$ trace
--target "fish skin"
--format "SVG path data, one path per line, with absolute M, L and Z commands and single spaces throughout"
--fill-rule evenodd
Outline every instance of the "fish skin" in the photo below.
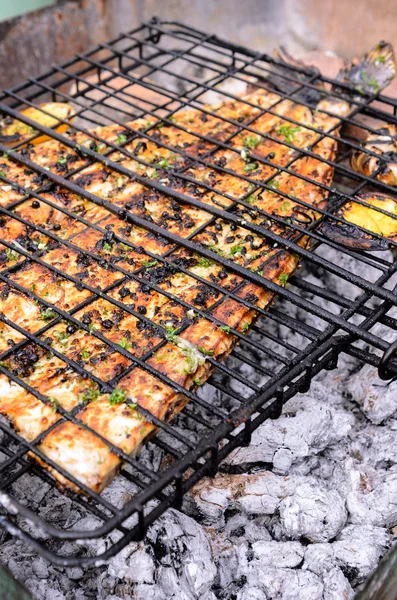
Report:
M 193 158 L 211 149 L 211 144 L 201 144 L 195 133 L 212 133 L 217 141 L 227 139 L 237 127 L 223 122 L 220 117 L 241 119 L 241 125 L 258 114 L 253 126 L 262 134 L 269 133 L 279 141 L 260 140 L 250 151 L 252 159 L 274 152 L 274 163 L 285 165 L 298 154 L 281 143 L 288 137 L 298 149 L 311 144 L 319 158 L 303 157 L 292 163 L 295 175 L 284 173 L 275 176 L 276 188 L 253 193 L 252 204 L 285 220 L 270 229 L 289 240 L 295 235 L 285 219 L 300 218 L 311 224 L 326 201 L 326 192 L 315 183 L 331 184 L 334 169 L 322 159 L 334 160 L 337 140 L 326 138 L 316 142 L 319 135 L 304 126 L 322 127 L 324 131 L 336 128 L 340 120 L 260 90 L 245 98 L 263 108 L 274 105 L 276 116 L 264 114 L 238 100 L 211 107 L 212 115 L 204 123 L 195 110 L 181 112 L 179 117 L 189 131 L 182 132 L 173 126 L 155 128 L 155 138 L 176 148 L 167 150 L 139 137 L 126 147 L 133 151 L 141 140 L 147 144 L 138 156 L 149 162 L 162 159 L 183 166 L 185 159 L 177 153 L 181 147 Z M 203 261 L 192 252 L 179 248 L 168 256 L 177 267 L 174 273 L 158 264 L 145 268 L 145 278 L 200 310 L 207 310 L 227 328 L 222 330 L 197 315 L 180 336 L 182 342 L 171 340 L 153 354 L 146 362 L 184 388 L 194 389 L 209 377 L 212 367 L 206 356 L 220 360 L 230 354 L 237 337 L 227 331 L 230 326 L 246 334 L 259 315 L 233 298 L 225 298 L 177 269 L 178 261 L 194 273 L 219 285 L 263 309 L 274 300 L 275 295 L 262 286 L 246 281 L 216 263 Z M 124 222 L 93 203 L 78 198 L 66 190 L 58 189 L 46 195 L 52 202 L 72 209 L 143 247 L 142 253 L 125 252 L 117 241 L 104 248 L 94 229 L 80 230 L 70 218 L 40 205 L 41 216 L 35 213 L 30 200 L 19 205 L 15 212 L 40 223 L 51 231 L 55 223 L 60 224 L 63 238 L 84 249 L 90 249 L 109 263 L 105 268 L 92 260 L 82 266 L 78 251 L 62 247 L 49 247 L 41 257 L 46 264 L 75 276 L 84 271 L 84 282 L 102 290 L 115 283 L 108 296 L 120 300 L 128 287 L 128 294 L 123 301 L 129 307 L 145 306 L 147 318 L 160 325 L 176 329 L 187 321 L 186 308 L 154 291 L 147 291 L 133 281 L 117 284 L 119 273 L 116 267 L 124 265 L 133 271 L 154 260 L 143 252 L 148 249 L 160 256 L 171 249 L 171 244 Z M 129 181 L 96 162 L 72 177 L 81 187 L 120 206 L 128 205 L 131 213 L 150 219 L 163 228 L 185 238 L 202 227 L 195 240 L 220 252 L 231 261 L 261 273 L 264 278 L 280 284 L 294 272 L 299 262 L 299 256 L 279 248 L 241 226 L 232 229 L 229 223 L 192 206 L 179 207 L 178 203 L 134 181 Z M 49 412 L 52 424 L 59 418 L 58 405 L 70 411 L 92 392 L 98 397 L 77 412 L 77 418 L 128 454 L 136 455 L 144 441 L 156 432 L 155 425 L 142 417 L 133 405 L 110 404 L 108 394 L 100 394 L 95 385 L 80 377 L 57 357 L 29 345 L 35 359 L 8 359 L 9 368 L 34 388 L 55 400 L 55 411 Z M 170 420 L 187 403 L 187 398 L 139 367 L 128 371 L 133 359 L 114 352 L 92 334 L 81 329 L 67 336 L 66 324 L 61 322 L 48 330 L 45 335 L 52 338 L 52 349 L 76 361 L 83 361 L 85 368 L 104 381 L 116 380 L 118 389 L 125 390 L 132 403 L 144 407 L 160 420 Z M 110 482 L 121 466 L 121 460 L 92 432 L 67 421 L 54 427 L 38 447 L 43 453 L 93 491 L 99 492 Z M 103 299 L 98 299 L 75 315 L 82 319 L 87 312 L 95 331 L 126 347 L 132 355 L 142 356 L 156 346 L 157 339 L 152 328 L 136 331 L 137 319 L 127 312 L 113 307 Z M 251 132 L 245 130 L 230 141 L 236 153 L 226 149 L 215 150 L 208 167 L 194 163 L 187 171 L 199 181 L 210 181 L 218 189 L 240 198 L 247 194 L 250 184 L 237 176 L 246 174 L 247 160 L 241 156 Z M 9 275 L 12 281 L 28 287 L 34 285 L 38 296 L 51 302 L 56 296 L 64 310 L 70 310 L 91 294 L 56 276 L 43 266 L 32 263 Z M 204 204 L 219 206 L 218 202 L 231 205 L 229 200 L 198 185 L 192 186 L 153 166 L 145 168 L 145 174 L 188 195 L 195 192 Z M 39 402 L 22 388 L 14 396 L 12 409 L 0 404 L 0 411 L 11 417 L 21 437 L 29 437 L 24 415 Z M 4 310 L 15 299 L 6 300 L 12 293 L 32 307 L 32 316 L 22 318 L 22 310 L 12 317 L 32 333 L 42 327 L 41 311 L 28 295 L 3 289 L 4 301 L 0 290 L 0 310 Z M 50 168 L 57 163 L 57 146 L 51 141 L 29 149 L 30 158 Z M 260 181 L 277 172 L 275 166 L 260 164 L 249 172 L 250 178 Z M 269 227 L 264 217 L 240 206 L 235 212 L 246 221 Z M 111 141 L 117 140 L 124 128 L 117 126 L 102 127 L 99 134 Z M 54 476 L 60 485 L 80 489 L 54 468 L 39 460 Z M 134 171 L 143 172 L 135 160 L 113 154 L 112 159 Z M 311 206 L 297 213 L 298 203 L 285 200 L 278 192 L 293 194 Z M 219 174 L 210 165 L 220 162 L 237 175 Z M 37 428 L 37 435 L 48 427 L 48 414 L 43 414 Z M 9 217 L 2 226 L 12 240 L 15 233 Z M 303 124 L 291 132 L 286 118 L 297 119 Z M 5 158 L 7 168 L 19 177 L 15 163 Z M 72 134 L 79 144 L 84 144 L 84 136 Z M 132 126 L 142 129 L 148 122 L 142 120 Z M 309 239 L 304 235 L 299 243 L 305 247 Z M 73 168 L 82 160 L 80 156 L 72 161 Z M 42 381 L 47 368 L 53 375 Z M 42 413 L 48 413 L 49 406 L 42 403 Z M 314 184 L 303 181 L 298 175 L 308 177 Z M 7 378 L 1 374 L 0 381 L 4 385 Z M 64 394 L 65 380 L 70 393 Z M 192 348 L 201 348 L 198 354 Z
M 351 165 L 354 170 L 368 177 L 370 177 L 376 173 L 375 177 L 379 181 L 391 186 L 397 186 L 397 126 L 390 124 L 385 124 L 380 128 L 376 129 L 376 133 L 368 132 L 365 139 L 362 144 L 363 149 L 354 149 L 351 156 Z M 368 151 L 375 154 L 368 154 Z

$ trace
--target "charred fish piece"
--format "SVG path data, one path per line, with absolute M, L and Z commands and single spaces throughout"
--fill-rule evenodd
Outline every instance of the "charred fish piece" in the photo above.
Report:
M 363 150 L 354 150 L 351 156 L 351 166 L 356 172 L 361 173 L 369 177 L 376 173 L 376 179 L 390 186 L 397 186 L 397 126 L 390 124 L 385 124 L 374 133 L 368 132 L 366 137 L 362 144 Z
M 348 201 L 339 209 L 335 213 L 336 219 L 343 219 L 343 221 L 335 220 L 325 222 L 318 228 L 325 237 L 345 246 L 357 250 L 368 250 L 373 251 L 388 250 L 391 246 L 390 241 L 397 242 L 397 200 L 388 195 L 373 192 L 358 196 L 356 201 Z

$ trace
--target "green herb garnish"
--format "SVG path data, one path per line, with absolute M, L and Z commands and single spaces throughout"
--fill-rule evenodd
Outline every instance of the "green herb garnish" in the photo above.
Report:
M 168 327 L 166 328 L 167 334 L 166 332 L 166 337 L 168 341 L 175 342 L 177 339 L 177 328 Z
M 87 403 L 98 399 L 100 394 L 99 390 L 97 389 L 89 389 L 79 395 L 79 400 L 82 402 Z
M 208 267 L 212 265 L 213 263 L 213 261 L 203 256 L 203 257 L 200 258 L 197 264 L 201 267 Z
M 230 326 L 224 325 L 220 327 L 220 330 L 225 333 L 230 333 Z
M 50 320 L 56 317 L 57 315 L 51 308 L 47 308 L 41 311 L 41 319 L 45 321 Z
M 49 396 L 48 399 L 52 406 L 52 408 L 53 412 L 57 412 L 57 401 L 55 397 L 53 396 Z
M 12 261 L 13 261 L 17 260 L 18 256 L 18 254 L 13 250 L 9 248 L 7 248 L 5 249 L 7 260 Z
M 266 185 L 274 189 L 279 189 L 279 182 L 277 180 L 273 179 L 272 178 Z
M 168 160 L 164 158 L 162 158 L 157 162 L 158 166 L 162 168 L 167 169 L 169 166 Z
M 248 331 L 249 327 L 249 323 L 245 322 L 242 327 L 242 332 L 245 333 Z
M 287 141 L 287 143 L 292 143 L 293 140 L 296 134 L 300 131 L 301 131 L 301 127 L 299 126 L 295 126 L 292 124 L 284 124 L 277 127 L 276 128 L 276 132 L 284 137 L 285 141 Z
M 158 261 L 156 260 L 151 260 L 153 261 L 147 260 L 146 260 L 142 262 L 142 266 L 145 266 L 143 267 L 148 268 L 154 266 L 158 264 Z
M 119 134 L 116 140 L 116 144 L 119 145 L 124 144 L 127 140 L 127 136 L 124 134 Z
M 127 350 L 132 347 L 132 345 L 124 336 L 119 343 L 118 341 L 118 343 L 121 347 L 122 348 Z
M 253 149 L 257 147 L 261 141 L 262 138 L 260 136 L 259 138 L 251 135 L 247 135 L 249 136 L 244 137 L 242 141 L 243 144 L 246 148 Z
M 109 396 L 109 402 L 112 406 L 113 405 L 119 404 L 125 402 L 127 395 L 126 391 L 118 388 L 115 388 Z
M 285 287 L 286 287 L 288 280 L 289 277 L 288 274 L 281 274 L 279 277 L 279 281 L 282 286 Z
M 232 246 L 229 253 L 230 256 L 234 256 L 241 253 L 244 249 L 244 246 L 238 245 L 234 245 L 236 246 Z
M 65 345 L 68 343 L 68 339 L 69 337 L 67 333 L 65 332 L 58 331 L 54 331 L 53 334 L 54 336 L 60 344 Z
M 67 158 L 66 157 L 63 157 L 59 158 L 56 164 L 62 165 L 66 163 L 67 162 Z
M 208 350 L 203 346 L 199 346 L 198 349 L 201 353 L 205 355 L 212 356 L 214 354 L 214 350 Z
M 87 360 L 90 356 L 90 352 L 86 349 L 84 347 L 81 351 L 81 357 L 83 360 Z
M 291 204 L 287 201 L 284 201 L 281 205 L 281 211 L 286 212 L 288 209 L 290 205 Z
M 245 165 L 243 170 L 246 172 L 251 172 L 257 169 L 258 168 L 258 164 L 254 162 L 250 162 Z

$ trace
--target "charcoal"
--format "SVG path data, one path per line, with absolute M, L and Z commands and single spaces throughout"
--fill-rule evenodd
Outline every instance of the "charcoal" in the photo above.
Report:
M 335 537 L 341 530 L 347 519 L 347 514 L 345 503 L 337 491 L 316 485 L 312 485 L 307 481 L 296 487 L 295 493 L 280 502 L 280 516 L 282 525 L 287 536 L 294 539 L 298 539 L 303 536 L 313 542 L 320 542 L 327 541 Z
M 378 377 L 376 369 L 370 365 L 364 365 L 360 371 L 349 380 L 347 388 L 353 399 L 360 407 L 366 416 L 372 423 L 379 424 L 393 415 L 397 410 L 397 381 L 389 382 L 383 381 Z
M 253 464 L 257 462 L 273 462 L 275 471 L 281 473 L 287 473 L 293 463 L 298 460 L 323 451 L 326 447 L 340 440 L 350 432 L 355 418 L 345 411 L 338 410 L 333 407 L 317 401 L 309 395 L 304 395 L 297 399 L 293 399 L 286 403 L 283 410 L 283 415 L 277 420 L 265 422 L 254 434 L 250 446 L 236 449 L 226 461 L 227 464 Z
M 356 577 L 362 579 L 370 574 L 377 565 L 380 558 L 388 547 L 390 543 L 390 538 L 385 528 L 376 527 L 367 525 L 348 525 L 343 530 L 336 541 L 332 543 L 332 547 L 336 560 L 339 565 L 356 571 Z

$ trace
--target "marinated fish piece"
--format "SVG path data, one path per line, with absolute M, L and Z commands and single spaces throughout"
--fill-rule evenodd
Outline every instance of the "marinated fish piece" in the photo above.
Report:
M 372 192 L 374 193 L 363 194 L 357 197 L 357 201 L 348 201 L 335 213 L 335 217 L 343 219 L 345 221 L 328 220 L 321 225 L 320 231 L 327 237 L 349 247 L 360 250 L 386 250 L 390 248 L 389 240 L 397 242 L 397 204 L 396 199 L 390 196 Z
M 351 165 L 353 169 L 367 176 L 377 173 L 376 178 L 385 183 L 393 186 L 397 185 L 396 126 L 385 123 L 380 128 L 376 128 L 374 132 L 367 132 L 366 137 L 363 142 L 363 151 L 353 150 L 351 157 Z M 394 52 L 392 46 L 384 42 L 380 42 L 363 60 L 359 61 L 347 72 L 342 71 L 338 76 L 338 80 L 352 83 L 360 94 L 376 94 L 394 78 L 397 72 Z M 375 156 L 367 153 L 369 152 L 375 153 Z
M 376 178 L 383 183 L 393 186 L 397 186 L 397 126 L 390 124 L 385 124 L 377 129 L 375 133 L 368 132 L 366 138 L 363 142 L 363 150 L 353 150 L 351 158 L 351 165 L 354 170 L 369 177 L 376 173 Z
M 72 121 L 75 112 L 74 108 L 66 103 L 54 102 L 40 103 L 37 107 L 27 107 L 21 111 L 21 115 L 39 124 L 53 129 L 59 132 L 63 132 L 68 129 L 68 125 L 59 122 L 59 119 Z M 39 133 L 34 128 L 10 116 L 5 116 L 0 122 L 0 143 L 7 145 L 15 145 L 29 139 Z M 38 144 L 48 139 L 46 135 L 41 135 L 32 140 L 32 144 Z
M 394 51 L 392 45 L 381 40 L 372 50 L 362 57 L 355 58 L 342 69 L 335 78 L 339 81 L 355 88 L 359 95 L 368 94 L 376 94 L 383 88 L 387 86 L 397 73 Z
M 100 493 L 123 463 L 95 433 L 115 444 L 121 451 L 135 456 L 143 442 L 156 432 L 156 424 L 142 412 L 143 408 L 160 420 L 168 421 L 185 406 L 188 398 L 160 378 L 160 374 L 185 389 L 194 389 L 203 384 L 213 370 L 208 356 L 220 361 L 229 354 L 237 340 L 231 329 L 247 334 L 258 315 L 257 311 L 226 295 L 227 290 L 263 310 L 275 297 L 266 287 L 266 279 L 284 286 L 299 262 L 299 256 L 275 245 L 266 235 L 266 229 L 287 239 L 295 239 L 297 225 L 303 232 L 298 244 L 304 247 L 309 243 L 305 229 L 314 223 L 327 200 L 325 190 L 315 184 L 330 184 L 333 173 L 331 162 L 336 155 L 336 141 L 322 135 L 340 124 L 338 116 L 348 110 L 345 99 L 338 105 L 321 96 L 320 103 L 312 109 L 260 89 L 242 99 L 207 108 L 205 115 L 196 109 L 175 114 L 172 124 L 153 127 L 151 143 L 142 136 L 129 141 L 131 131 L 115 126 L 100 128 L 106 150 L 106 141 L 122 145 L 146 164 L 113 150 L 111 160 L 202 202 L 200 207 L 184 204 L 94 161 L 71 177 L 80 187 L 160 227 L 165 237 L 148 232 L 109 213 L 92 215 L 99 228 L 76 228 L 70 215 L 65 222 L 64 238 L 82 250 L 72 249 L 63 242 L 42 252 L 43 262 L 80 280 L 77 290 L 87 295 L 74 301 L 60 281 L 60 299 L 84 327 L 78 328 L 61 320 L 52 326 L 52 315 L 44 335 L 56 354 L 76 362 L 87 372 L 86 386 L 90 374 L 115 388 L 109 395 L 97 390 L 73 391 L 64 402 L 55 388 L 63 383 L 54 372 L 54 358 L 40 351 L 22 369 L 11 354 L 4 364 L 37 390 L 48 362 L 48 372 L 54 374 L 54 381 L 45 393 L 61 406 L 77 408 L 77 417 L 88 429 L 66 421 L 54 427 L 40 444 L 41 451 L 88 488 Z M 168 235 L 174 233 L 181 242 L 187 237 L 230 261 L 241 265 L 263 277 L 264 286 L 242 280 L 230 268 L 182 247 L 174 249 Z M 12 274 L 23 287 L 42 275 L 34 261 Z M 71 207 L 71 193 L 55 189 L 46 196 L 57 206 Z M 209 214 L 205 206 L 226 206 L 240 224 Z M 64 222 L 55 211 L 42 210 L 48 230 Z M 53 467 L 43 464 L 62 485 L 79 488 Z M 187 165 L 191 181 L 181 180 L 172 169 Z M 159 372 L 157 377 L 134 363 L 134 357 Z M 299 149 L 309 146 L 318 158 L 300 156 Z M 138 132 L 154 122 L 141 120 L 131 124 Z M 220 195 L 222 191 L 237 199 L 246 198 L 246 207 Z M 228 149 L 216 147 L 216 142 L 232 135 Z M 210 149 L 215 151 L 205 165 L 197 159 Z M 89 285 L 107 295 L 100 299 L 84 286 Z M 80 147 L 98 142 L 79 136 Z M 49 161 L 55 162 L 57 148 L 52 144 Z M 259 234 L 248 229 L 249 223 L 262 227 Z M 29 221 L 29 205 L 23 202 L 24 218 Z M 278 172 L 277 166 L 290 164 L 289 172 Z M 44 299 L 45 287 L 37 287 L 37 297 Z M 205 131 L 210 140 L 204 142 L 196 134 Z M 204 310 L 220 324 L 197 313 Z M 66 363 L 61 372 L 71 382 Z M 320 112 L 332 106 L 333 117 Z M 139 244 L 133 251 L 124 241 Z M 97 260 L 84 254 L 84 249 L 96 255 Z M 18 230 L 7 225 L 10 237 Z M 113 298 L 122 304 L 123 308 L 111 304 Z M 125 273 L 139 274 L 139 281 Z M 188 273 L 199 275 L 204 281 L 197 280 Z M 205 282 L 218 284 L 218 291 Z M 43 157 L 47 150 L 37 147 Z M 62 277 L 54 273 L 55 283 Z M 56 199 L 60 192 L 66 200 Z M 167 253 L 167 263 L 160 260 Z M 236 120 L 237 125 L 222 119 Z M 272 106 L 273 115 L 265 111 Z

